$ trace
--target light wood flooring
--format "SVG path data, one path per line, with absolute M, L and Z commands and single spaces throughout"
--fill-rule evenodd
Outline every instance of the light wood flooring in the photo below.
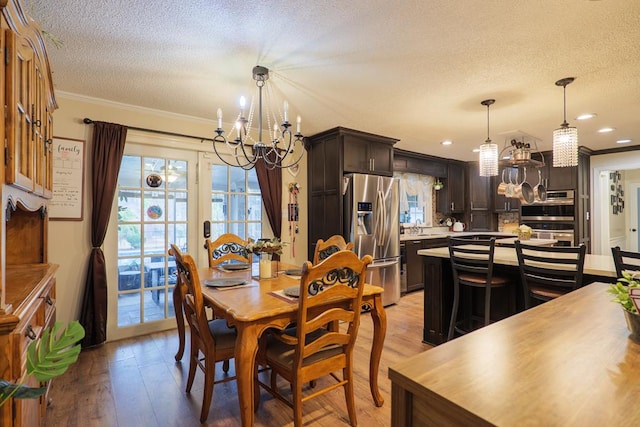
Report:
M 78 360 L 64 375 L 54 380 L 50 396 L 52 403 L 47 410 L 46 427 L 73 426 L 200 426 L 199 417 L 202 399 L 203 374 L 199 369 L 190 395 L 184 391 L 188 369 L 188 360 L 185 356 L 182 362 L 175 362 L 174 357 L 177 347 L 177 332 L 173 330 L 140 337 L 107 343 L 95 349 L 83 351 Z M 423 292 L 413 292 L 401 298 L 400 303 L 386 308 L 388 326 L 379 374 L 379 385 L 386 404 L 379 408 L 374 405 L 368 386 L 368 365 L 372 334 L 372 323 L 368 314 L 363 314 L 356 348 L 355 389 L 358 424 L 365 427 L 389 426 L 391 409 L 391 384 L 388 378 L 388 367 L 410 356 L 426 350 L 431 346 L 421 343 L 423 322 Z M 306 426 L 334 426 L 349 425 L 343 390 L 339 388 L 303 404 L 303 421 Z M 236 381 L 216 384 L 208 419 L 204 426 L 240 426 Z M 292 424 L 293 410 L 261 389 L 261 404 L 255 416 L 255 425 L 279 427 Z M 286 395 L 289 391 L 288 385 L 282 381 L 280 389 Z M 216 379 L 223 375 L 221 364 L 217 365 Z M 328 380 L 319 380 L 318 387 Z

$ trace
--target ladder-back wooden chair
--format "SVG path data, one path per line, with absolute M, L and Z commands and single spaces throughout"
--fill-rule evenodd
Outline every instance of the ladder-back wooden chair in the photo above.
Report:
M 529 245 L 516 240 L 515 245 L 524 293 L 525 309 L 531 308 L 533 301 L 537 304 L 551 300 L 581 287 L 583 283 L 583 274 L 586 249 L 586 245 L 547 247 L 543 246 Z
M 343 250 L 352 250 L 354 246 L 353 242 L 349 242 L 347 243 L 341 235 L 334 235 L 325 241 L 323 239 L 319 239 L 316 244 L 314 253 L 313 262 L 314 265 L 322 261 L 334 253 Z
M 366 269 L 373 259 L 368 255 L 360 259 L 351 251 L 344 250 L 334 254 L 315 266 L 308 262 L 303 265 L 300 285 L 295 288 L 299 294 L 299 311 L 295 327 L 282 331 L 272 331 L 261 350 L 263 354 L 260 358 L 272 369 L 270 385 L 259 383 L 277 398 L 283 401 L 294 409 L 294 426 L 302 426 L 302 402 L 343 386 L 351 425 L 356 425 L 356 413 L 354 400 L 353 351 L 359 327 L 362 299 Z M 319 378 L 330 374 L 336 381 L 303 397 L 303 385 Z M 284 378 L 292 385 L 292 401 L 286 400 L 277 390 L 277 375 Z M 329 330 L 324 326 L 336 321 L 343 322 L 342 330 Z M 341 378 L 335 373 L 342 370 Z
M 611 248 L 617 275 L 617 279 L 623 277 L 623 272 L 626 271 L 632 274 L 640 274 L 640 253 L 636 252 L 627 251 L 621 250 L 619 246 Z
M 246 247 L 249 242 L 237 235 L 232 233 L 226 233 L 221 235 L 213 241 L 207 238 L 205 243 L 207 248 L 209 267 L 217 266 L 223 263 L 226 263 L 234 261 L 250 264 L 252 263 L 252 253 L 247 251 Z
M 172 243 L 170 253 L 174 256 L 178 275 L 178 285 L 182 291 L 182 304 L 190 329 L 190 344 L 189 371 L 185 392 L 190 393 L 198 366 L 203 371 L 205 376 L 202 407 L 200 417 L 200 421 L 204 423 L 207 418 L 213 395 L 214 384 L 232 380 L 236 377 L 225 376 L 222 380 L 215 381 L 215 362 L 228 361 L 234 357 L 236 330 L 228 327 L 226 320 L 222 319 L 209 320 L 205 311 L 205 306 L 198 274 L 193 258 L 188 254 L 184 254 Z

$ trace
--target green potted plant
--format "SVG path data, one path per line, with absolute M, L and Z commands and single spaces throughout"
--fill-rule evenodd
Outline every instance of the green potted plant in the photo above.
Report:
M 436 191 L 441 190 L 444 186 L 441 180 L 437 178 L 436 179 L 433 185 L 433 186 Z
M 27 349 L 27 375 L 33 375 L 41 384 L 63 374 L 71 364 L 76 362 L 81 349 L 79 342 L 85 337 L 85 331 L 78 321 L 71 321 L 63 331 L 61 322 L 56 322 L 52 328 L 45 329 L 40 339 L 30 343 Z M 47 386 L 35 387 L 26 386 L 23 382 L 18 384 L 9 382 L 5 380 L 0 380 L 0 407 L 12 397 L 18 399 L 36 398 L 44 394 L 47 390 Z
M 639 272 L 633 274 L 629 272 L 623 272 L 623 277 L 618 279 L 616 284 L 612 284 L 607 291 L 614 296 L 613 302 L 619 303 L 623 309 L 628 328 L 634 338 L 640 341 L 640 314 L 637 308 L 636 303 L 640 304 L 640 295 L 634 297 L 635 291 L 631 292 L 629 291 L 640 287 Z M 635 303 L 634 299 L 639 299 Z

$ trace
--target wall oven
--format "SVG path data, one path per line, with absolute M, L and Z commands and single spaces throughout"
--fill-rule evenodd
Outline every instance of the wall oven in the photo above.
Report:
M 575 237 L 575 199 L 573 190 L 565 190 L 561 191 L 548 191 L 546 201 L 521 206 L 521 223 L 528 225 L 533 231 L 532 236 L 536 238 L 551 239 L 557 240 L 556 246 L 572 246 L 576 244 Z

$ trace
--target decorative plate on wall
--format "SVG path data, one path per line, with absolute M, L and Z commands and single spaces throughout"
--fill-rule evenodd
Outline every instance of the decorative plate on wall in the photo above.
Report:
M 154 205 L 148 208 L 146 214 L 147 212 L 147 216 L 151 219 L 158 219 L 162 216 L 163 212 L 160 206 Z

